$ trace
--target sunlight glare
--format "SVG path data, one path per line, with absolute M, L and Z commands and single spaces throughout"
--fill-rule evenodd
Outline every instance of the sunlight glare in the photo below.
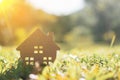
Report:
M 3 0 L 0 0 L 0 4 L 1 4 Z
M 8 16 L 10 11 L 13 11 L 13 6 L 15 2 L 15 0 L 0 0 L 0 12 L 3 17 L 5 22 L 8 28 L 9 24 L 10 25 Z
M 28 2 L 34 6 L 35 8 L 44 10 L 45 11 L 51 14 L 54 14 L 59 15 L 66 14 L 64 15 L 70 14 L 76 11 L 78 11 L 82 9 L 83 9 L 84 5 L 84 0 L 27 0 L 27 2 Z
M 13 6 L 15 2 L 14 0 L 0 0 L 0 12 L 1 12 L 5 15 L 7 15 L 8 12 L 13 9 Z

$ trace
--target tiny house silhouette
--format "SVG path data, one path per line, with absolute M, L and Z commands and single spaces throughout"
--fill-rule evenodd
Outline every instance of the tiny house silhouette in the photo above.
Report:
M 20 52 L 21 59 L 22 59 L 24 64 L 27 65 L 35 65 L 36 62 L 40 64 L 41 65 L 43 64 L 48 65 L 55 60 L 57 51 L 61 50 L 60 49 L 55 43 L 53 39 L 53 35 L 54 37 L 53 33 L 49 33 L 46 35 L 43 33 L 42 33 L 40 29 L 36 29 L 21 45 L 17 47 L 17 50 L 21 51 Z

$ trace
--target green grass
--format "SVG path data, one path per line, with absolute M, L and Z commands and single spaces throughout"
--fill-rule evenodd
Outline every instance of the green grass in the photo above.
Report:
M 39 80 L 120 80 L 120 47 L 118 46 L 111 48 L 103 46 L 93 46 L 91 47 L 81 48 L 77 48 L 70 50 L 64 51 L 62 50 L 58 55 L 57 53 L 57 58 L 55 62 L 49 66 L 46 66 L 38 75 L 37 73 L 38 79 Z M 32 72 L 32 67 L 30 66 L 23 66 L 21 61 L 17 59 L 19 59 L 19 53 L 15 50 L 14 46 L 13 48 L 6 48 L 0 47 L 0 80 L 23 80 L 27 79 Z

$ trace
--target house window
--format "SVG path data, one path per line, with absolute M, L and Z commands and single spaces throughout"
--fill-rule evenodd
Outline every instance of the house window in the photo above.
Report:
M 34 57 L 25 57 L 25 64 L 28 65 L 34 65 Z
M 43 64 L 48 65 L 52 63 L 52 57 L 43 57 Z
M 34 46 L 34 54 L 39 54 L 37 53 L 42 54 L 43 54 L 43 46 Z

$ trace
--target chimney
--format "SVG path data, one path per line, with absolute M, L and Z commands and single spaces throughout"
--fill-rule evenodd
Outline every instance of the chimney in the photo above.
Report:
M 54 33 L 52 32 L 48 32 L 48 37 L 50 40 L 54 40 L 53 37 L 54 37 Z

